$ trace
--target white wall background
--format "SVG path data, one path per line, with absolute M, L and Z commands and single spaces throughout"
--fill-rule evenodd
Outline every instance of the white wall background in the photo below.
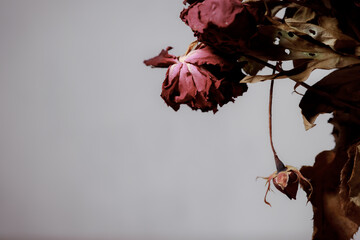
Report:
M 166 240 L 299 239 L 310 239 L 312 231 L 312 211 L 303 192 L 299 190 L 298 201 L 289 201 L 285 195 L 275 191 L 268 196 L 273 208 L 264 205 L 265 181 L 255 181 L 256 176 L 268 176 L 275 170 L 268 140 L 268 122 L 267 111 L 269 83 L 251 85 L 249 91 L 236 101 L 225 106 L 216 114 L 195 112 L 183 106 L 177 113 L 167 107 L 159 95 L 166 70 L 146 68 L 142 60 L 157 55 L 159 51 L 169 45 L 176 47 L 171 53 L 182 54 L 193 39 L 192 32 L 178 17 L 183 7 L 182 1 L 156 0 L 151 1 L 71 0 L 58 1 L 42 0 L 0 0 L 0 239 L 162 239 Z M 317 127 L 305 133 L 298 105 L 301 96 L 292 93 L 293 83 L 288 80 L 281 80 L 276 82 L 274 109 L 274 140 L 281 159 L 287 164 L 295 166 L 310 165 L 318 152 L 334 147 L 330 124 L 326 123 L 328 116 L 320 117 Z M 322 71 L 312 75 L 312 82 L 319 80 Z

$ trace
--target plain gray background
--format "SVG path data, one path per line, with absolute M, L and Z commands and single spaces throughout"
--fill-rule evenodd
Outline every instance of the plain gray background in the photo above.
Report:
M 172 240 L 295 239 L 310 239 L 312 231 L 312 211 L 303 191 L 299 191 L 297 201 L 291 201 L 278 191 L 270 192 L 268 198 L 273 207 L 264 204 L 265 180 L 254 180 L 258 176 L 268 176 L 275 170 L 268 138 L 268 82 L 251 85 L 248 91 L 234 103 L 227 104 L 216 114 L 191 111 L 186 106 L 175 112 L 165 104 L 159 95 L 166 70 L 146 68 L 141 61 L 158 54 L 163 47 L 174 46 L 173 54 L 179 55 L 185 52 L 188 44 L 194 40 L 192 32 L 178 17 L 183 7 L 182 0 L 124 1 L 66 0 L 62 1 L 40 0 L 0 0 L 0 239 L 157 239 Z M 274 140 L 280 158 L 287 164 L 295 166 L 312 165 L 315 155 L 323 150 L 331 149 L 334 145 L 330 125 L 326 123 L 329 115 L 320 117 L 315 128 L 305 133 L 298 104 L 301 97 L 292 93 L 294 84 L 289 80 L 278 80 L 275 87 L 274 114 Z M 324 73 L 320 71 L 312 75 L 310 83 L 319 80 Z

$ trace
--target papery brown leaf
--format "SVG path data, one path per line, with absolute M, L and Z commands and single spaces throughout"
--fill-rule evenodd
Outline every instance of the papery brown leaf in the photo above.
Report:
M 354 40 L 343 35 L 339 40 L 333 40 L 337 36 L 332 36 L 323 31 L 322 33 L 307 27 L 308 26 L 314 26 L 310 24 L 306 24 L 300 29 L 293 28 L 285 24 L 274 21 L 275 25 L 259 26 L 257 34 L 252 37 L 249 48 L 245 53 L 259 58 L 267 59 L 276 61 L 297 60 L 301 60 L 305 59 L 314 60 L 313 63 L 309 63 L 307 68 L 311 68 L 311 71 L 316 68 L 325 69 L 338 68 L 353 64 L 359 63 L 360 61 L 355 55 L 348 56 L 338 53 L 330 48 L 331 46 L 336 50 L 347 52 L 352 52 L 357 53 L 358 49 L 358 43 Z M 319 35 L 319 39 L 324 41 L 328 40 L 329 47 L 321 42 L 316 43 L 315 38 L 312 42 L 308 39 L 311 37 L 305 34 L 312 34 L 314 37 Z M 297 78 L 306 79 L 306 73 L 305 75 Z M 294 22 L 294 25 L 302 26 L 302 24 Z M 302 38 L 303 34 L 309 37 L 307 38 Z M 326 39 L 325 39 L 327 35 L 330 36 Z
M 311 9 L 316 12 L 317 15 L 331 15 L 332 9 L 331 0 L 288 0 L 288 1 L 307 8 Z
M 356 204 L 359 193 L 359 181 L 360 175 L 358 163 L 359 163 L 360 137 L 360 119 L 354 115 L 348 114 L 342 111 L 336 111 L 331 122 L 334 126 L 333 133 L 335 137 L 336 145 L 334 150 L 321 152 L 316 158 L 313 167 L 308 166 L 302 167 L 300 171 L 306 178 L 310 179 L 313 187 L 313 193 L 310 198 L 310 201 L 313 206 L 314 214 L 314 228 L 313 239 L 316 240 L 338 239 L 343 240 L 349 240 L 358 230 L 360 223 L 360 206 Z
M 342 205 L 342 199 L 339 194 L 340 177 L 340 173 L 344 164 L 343 157 L 347 155 L 343 152 L 337 153 L 334 151 L 324 151 L 317 156 L 313 167 L 304 167 L 300 170 L 306 178 L 310 179 L 314 190 L 310 200 L 313 206 L 314 214 L 314 225 L 313 240 L 337 239 L 342 240 L 349 240 L 358 229 L 358 225 L 349 219 Z
M 313 39 L 331 47 L 334 50 L 346 53 L 355 55 L 359 54 L 357 51 L 360 43 L 355 40 L 347 35 L 343 34 L 340 29 L 332 30 L 314 24 L 301 22 L 297 22 L 291 21 L 293 19 L 285 19 L 286 23 L 292 28 L 297 31 L 307 35 L 313 38 Z
M 326 193 L 322 196 L 324 197 L 323 202 L 324 200 L 325 215 L 333 229 L 333 234 L 327 234 L 326 233 L 327 237 L 322 239 L 331 239 L 346 240 L 351 239 L 358 230 L 359 225 L 354 222 L 347 216 L 346 211 L 342 207 L 343 203 L 341 197 L 336 194 L 326 194 Z M 319 228 L 323 230 L 323 225 Z
M 339 27 L 339 23 L 337 19 L 335 17 L 327 16 L 318 16 L 318 20 L 317 21 L 319 26 L 330 31 L 341 32 L 342 34 L 342 32 Z
M 295 31 L 285 24 L 278 24 L 277 26 L 273 25 L 259 26 L 257 34 L 253 36 L 249 44 L 249 49 L 245 53 L 250 55 L 275 61 L 281 61 L 299 59 L 314 59 L 325 58 L 324 54 L 332 53 L 331 50 L 325 47 L 317 45 L 305 39 L 301 38 L 297 36 Z
M 316 69 L 329 69 L 346 67 L 347 66 L 360 63 L 360 59 L 358 59 L 351 57 L 342 57 L 338 55 L 334 54 L 329 54 L 329 58 L 326 58 L 317 60 L 313 60 L 292 69 L 288 71 L 283 71 L 277 74 L 265 75 L 247 76 L 240 81 L 243 83 L 255 83 L 267 80 L 289 78 L 294 80 L 298 82 L 302 82 L 306 81 L 312 72 Z
M 292 17 L 293 20 L 299 22 L 308 22 L 314 19 L 316 15 L 315 11 L 309 8 L 305 7 L 300 7 Z
M 265 67 L 265 65 L 257 62 L 247 57 L 243 56 L 241 56 L 238 60 L 238 62 L 243 62 L 244 64 L 243 68 L 244 72 L 252 76 L 254 76 L 261 70 Z
M 311 53 L 315 54 L 320 53 L 330 53 L 329 49 L 324 45 L 326 45 L 337 51 L 343 51 L 347 53 L 355 55 L 357 53 L 360 43 L 354 39 L 342 33 L 341 30 L 336 27 L 336 25 L 331 28 L 326 28 L 312 23 L 300 22 L 298 20 L 291 18 L 287 18 L 284 23 L 273 20 L 272 21 L 274 25 L 260 26 L 257 34 L 261 36 L 255 39 L 260 42 L 255 45 L 255 49 L 259 48 L 266 53 L 266 47 L 262 46 L 261 48 L 260 44 L 268 44 L 274 42 L 275 39 L 278 39 L 278 46 L 274 47 L 282 47 L 296 52 L 297 55 L 292 56 L 293 53 L 288 54 L 289 56 L 285 59 L 280 59 L 285 56 L 277 56 L 275 51 L 267 53 L 270 55 L 275 55 L 272 60 L 279 60 L 300 59 L 309 58 L 308 54 L 302 57 L 301 53 Z M 308 39 L 310 38 L 316 40 L 315 42 Z M 327 18 L 330 22 L 332 19 Z M 266 42 L 262 40 L 266 38 Z
M 333 8 L 334 15 L 337 19 L 339 23 L 339 27 L 343 33 L 350 36 L 358 41 L 360 41 L 360 13 L 359 15 L 360 8 L 357 0 L 340 1 L 338 0 L 331 0 L 332 10 Z
M 299 22 L 302 16 L 293 15 L 300 19 L 291 18 L 285 19 L 285 24 L 275 19 L 268 18 L 272 23 L 272 25 L 258 26 L 258 30 L 257 34 L 253 36 L 250 42 L 249 49 L 244 53 L 260 58 L 278 61 L 309 59 L 307 66 L 299 66 L 289 73 L 284 72 L 278 75 L 250 77 L 245 78 L 242 82 L 255 82 L 267 80 L 280 77 L 285 78 L 287 76 L 297 81 L 305 81 L 314 69 L 326 69 L 341 68 L 350 65 L 360 63 L 360 59 L 355 56 L 360 52 L 359 47 L 359 43 L 353 39 L 341 33 L 340 30 L 334 27 L 337 31 L 325 29 L 320 26 L 310 23 Z M 338 53 L 337 50 L 347 54 L 353 54 L 348 56 Z M 312 17 L 306 16 L 304 21 Z
M 356 145 L 352 151 L 354 152 L 353 157 L 353 166 L 352 170 L 351 175 L 348 181 L 349 189 L 349 193 L 350 201 L 354 203 L 356 206 L 360 207 L 360 145 Z M 360 220 L 360 213 L 359 216 L 359 222 Z
M 340 189 L 341 205 L 345 211 L 346 215 L 352 222 L 356 224 L 353 230 L 354 234 L 357 230 L 356 226 L 358 227 L 360 224 L 360 144 L 356 143 L 350 147 L 348 151 L 349 159 L 342 170 L 341 175 L 341 184 Z
M 346 68 L 340 69 L 331 73 L 311 87 L 314 89 L 326 93 L 326 96 L 322 95 L 315 91 L 307 90 L 299 105 L 302 110 L 302 113 L 304 117 L 304 122 L 307 129 L 313 126 L 318 115 L 322 113 L 330 113 L 335 110 L 345 110 L 358 115 L 359 113 L 356 108 L 360 109 L 360 65 L 356 65 Z
M 285 21 L 298 22 L 305 23 L 310 21 L 314 19 L 316 15 L 315 11 L 310 8 L 302 6 L 297 5 L 296 11 L 293 16 L 289 17 L 291 18 L 286 18 Z

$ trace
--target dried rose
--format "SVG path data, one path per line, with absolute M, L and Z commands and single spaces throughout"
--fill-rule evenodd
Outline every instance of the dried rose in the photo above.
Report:
M 244 76 L 241 71 L 241 64 L 236 61 L 230 61 L 216 54 L 212 48 L 203 44 L 198 45 L 192 44 L 185 56 L 177 57 L 168 53 L 171 48 L 169 46 L 166 50 L 162 50 L 159 55 L 143 62 L 148 66 L 159 67 L 169 67 L 163 84 L 161 96 L 167 104 L 177 111 L 181 104 L 186 104 L 194 110 L 200 109 L 204 111 L 212 110 L 215 114 L 218 105 L 221 106 L 231 101 L 238 96 L 242 95 L 247 89 L 247 85 L 238 83 Z
M 312 187 L 311 183 L 301 174 L 299 170 L 294 167 L 290 166 L 285 166 L 285 169 L 282 171 L 277 171 L 272 174 L 268 177 L 262 177 L 262 178 L 267 180 L 266 182 L 267 186 L 267 190 L 264 198 L 264 202 L 270 206 L 272 205 L 266 200 L 267 195 L 270 190 L 270 185 L 272 179 L 274 185 L 279 191 L 283 193 L 289 197 L 289 199 L 296 199 L 299 183 L 303 188 L 310 189 L 310 196 L 309 194 L 308 199 L 311 197 Z
M 246 49 L 247 41 L 256 33 L 258 23 L 263 21 L 265 12 L 265 5 L 261 2 L 255 2 L 243 3 L 239 0 L 207 0 L 203 1 L 186 1 L 189 2 L 196 2 L 183 10 L 180 16 L 183 21 L 192 29 L 199 40 L 222 51 L 229 53 L 236 53 L 245 49 Z

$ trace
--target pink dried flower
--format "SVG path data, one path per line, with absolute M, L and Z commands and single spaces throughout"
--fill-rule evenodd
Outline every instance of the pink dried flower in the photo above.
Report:
M 247 90 L 247 85 L 238 83 L 244 76 L 241 72 L 241 64 L 236 61 L 230 61 L 216 54 L 212 48 L 203 44 L 197 45 L 197 43 L 193 43 L 186 54 L 180 57 L 176 57 L 168 53 L 171 47 L 161 51 L 159 55 L 143 62 L 147 65 L 155 67 L 169 67 L 162 87 L 162 91 L 161 95 L 167 104 L 177 111 L 181 104 L 186 104 L 194 110 L 200 109 L 204 111 L 212 110 L 215 114 L 218 105 L 221 106 L 241 95 Z
M 240 52 L 246 49 L 248 40 L 257 32 L 257 25 L 264 20 L 265 6 L 263 2 L 254 2 L 244 3 L 240 0 L 206 0 L 204 1 L 186 1 L 188 2 L 195 3 L 183 10 L 180 16 L 183 21 L 192 29 L 199 40 L 222 51 L 229 53 L 233 53 Z

